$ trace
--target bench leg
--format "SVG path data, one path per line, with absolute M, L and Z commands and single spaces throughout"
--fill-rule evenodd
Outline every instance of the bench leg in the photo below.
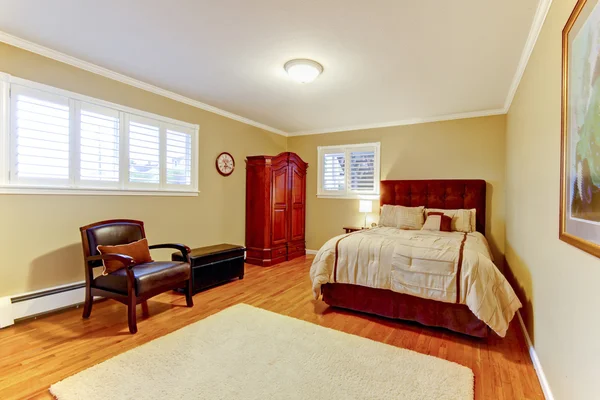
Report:
M 193 307 L 193 293 L 192 280 L 190 279 L 188 279 L 186 283 L 185 292 L 186 290 L 186 303 L 188 307 Z
M 149 316 L 149 312 L 148 305 L 147 301 L 144 301 L 141 303 L 142 307 L 142 313 L 144 317 L 148 317 Z

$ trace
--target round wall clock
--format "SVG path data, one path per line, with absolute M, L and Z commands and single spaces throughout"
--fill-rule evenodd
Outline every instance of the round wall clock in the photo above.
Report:
M 232 155 L 226 152 L 221 152 L 223 153 L 219 154 L 216 160 L 216 167 L 218 172 L 223 176 L 229 176 L 233 172 L 235 167 L 235 163 L 234 159 Z

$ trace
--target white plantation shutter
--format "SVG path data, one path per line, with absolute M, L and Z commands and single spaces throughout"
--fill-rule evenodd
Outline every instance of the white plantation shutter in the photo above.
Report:
M 362 198 L 375 198 L 379 195 L 380 143 L 370 143 L 370 144 L 318 147 L 319 159 L 319 182 L 317 192 L 318 196 L 327 197 Z
M 119 135 L 119 114 L 117 110 L 81 102 L 80 113 L 80 180 L 84 182 L 89 181 L 97 185 L 117 186 L 119 180 Z
M 129 147 L 128 151 L 129 165 L 129 182 L 132 183 L 159 185 L 160 181 L 160 123 L 147 120 L 142 120 L 132 116 L 129 122 Z
M 364 193 L 374 193 L 376 189 L 375 188 L 376 177 L 375 176 L 375 163 L 376 151 L 372 146 L 360 149 L 353 149 L 350 151 L 349 180 L 349 190 L 353 192 Z
M 0 73 L 0 192 L 19 193 L 72 193 L 77 189 L 86 194 L 116 194 L 127 191 L 133 194 L 163 194 L 158 192 L 169 192 L 173 195 L 197 194 L 198 184 L 198 125 L 188 123 L 107 102 Z
M 12 103 L 11 140 L 12 144 L 11 181 L 22 184 L 62 185 L 68 185 L 70 181 L 70 107 L 68 98 L 24 87 L 13 85 L 12 89 Z
M 322 159 L 322 187 L 325 192 L 337 192 L 344 191 L 346 186 L 346 174 L 345 170 L 346 160 L 346 155 L 342 148 L 341 152 L 333 149 L 324 153 Z
M 166 181 L 167 185 L 191 185 L 192 179 L 192 133 L 181 132 L 177 130 L 167 129 L 166 132 Z

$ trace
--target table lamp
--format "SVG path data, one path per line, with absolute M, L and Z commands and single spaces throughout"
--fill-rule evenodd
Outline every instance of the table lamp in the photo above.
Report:
M 361 212 L 365 213 L 364 226 L 366 229 L 367 227 L 367 214 L 371 212 L 372 212 L 372 201 L 368 200 L 360 200 L 359 203 L 359 212 Z

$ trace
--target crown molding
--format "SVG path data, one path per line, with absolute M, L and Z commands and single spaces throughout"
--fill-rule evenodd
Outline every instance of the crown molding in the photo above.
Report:
M 409 119 L 389 122 L 368 124 L 349 126 L 318 130 L 311 130 L 288 133 L 288 137 L 323 134 L 338 132 L 361 130 L 398 126 L 411 125 L 426 123 L 464 119 L 498 115 L 506 114 L 505 109 L 491 109 L 487 110 L 450 114 L 431 117 Z
M 367 124 L 326 129 L 301 131 L 288 133 L 287 137 L 322 134 L 338 132 L 379 128 L 427 123 L 488 116 L 507 114 L 509 110 L 526 68 L 552 3 L 552 0 L 540 0 L 534 16 L 530 30 L 508 93 L 503 108 L 436 116 L 434 117 L 418 118 L 382 123 Z
M 512 103 L 533 51 L 552 3 L 552 0 L 540 0 L 538 4 L 525 46 L 524 46 L 518 66 L 504 104 L 504 108 L 508 114 L 508 112 Z
M 43 46 L 0 31 L 0 41 L 5 43 L 28 51 L 93 73 L 161 96 L 234 120 L 284 136 L 288 136 L 286 132 L 235 114 L 201 102 L 167 90 L 127 76 L 108 69 Z
M 289 133 L 283 131 L 238 115 L 138 80 L 96 65 L 0 31 L 0 41 L 8 44 L 76 67 L 168 98 L 210 112 L 287 137 L 321 134 L 348 131 L 361 130 L 418 124 L 497 115 L 507 114 L 509 110 L 550 8 L 552 0 L 540 0 L 516 71 L 504 104 L 503 108 L 443 115 L 431 117 L 409 119 L 396 121 L 312 130 L 300 131 Z

